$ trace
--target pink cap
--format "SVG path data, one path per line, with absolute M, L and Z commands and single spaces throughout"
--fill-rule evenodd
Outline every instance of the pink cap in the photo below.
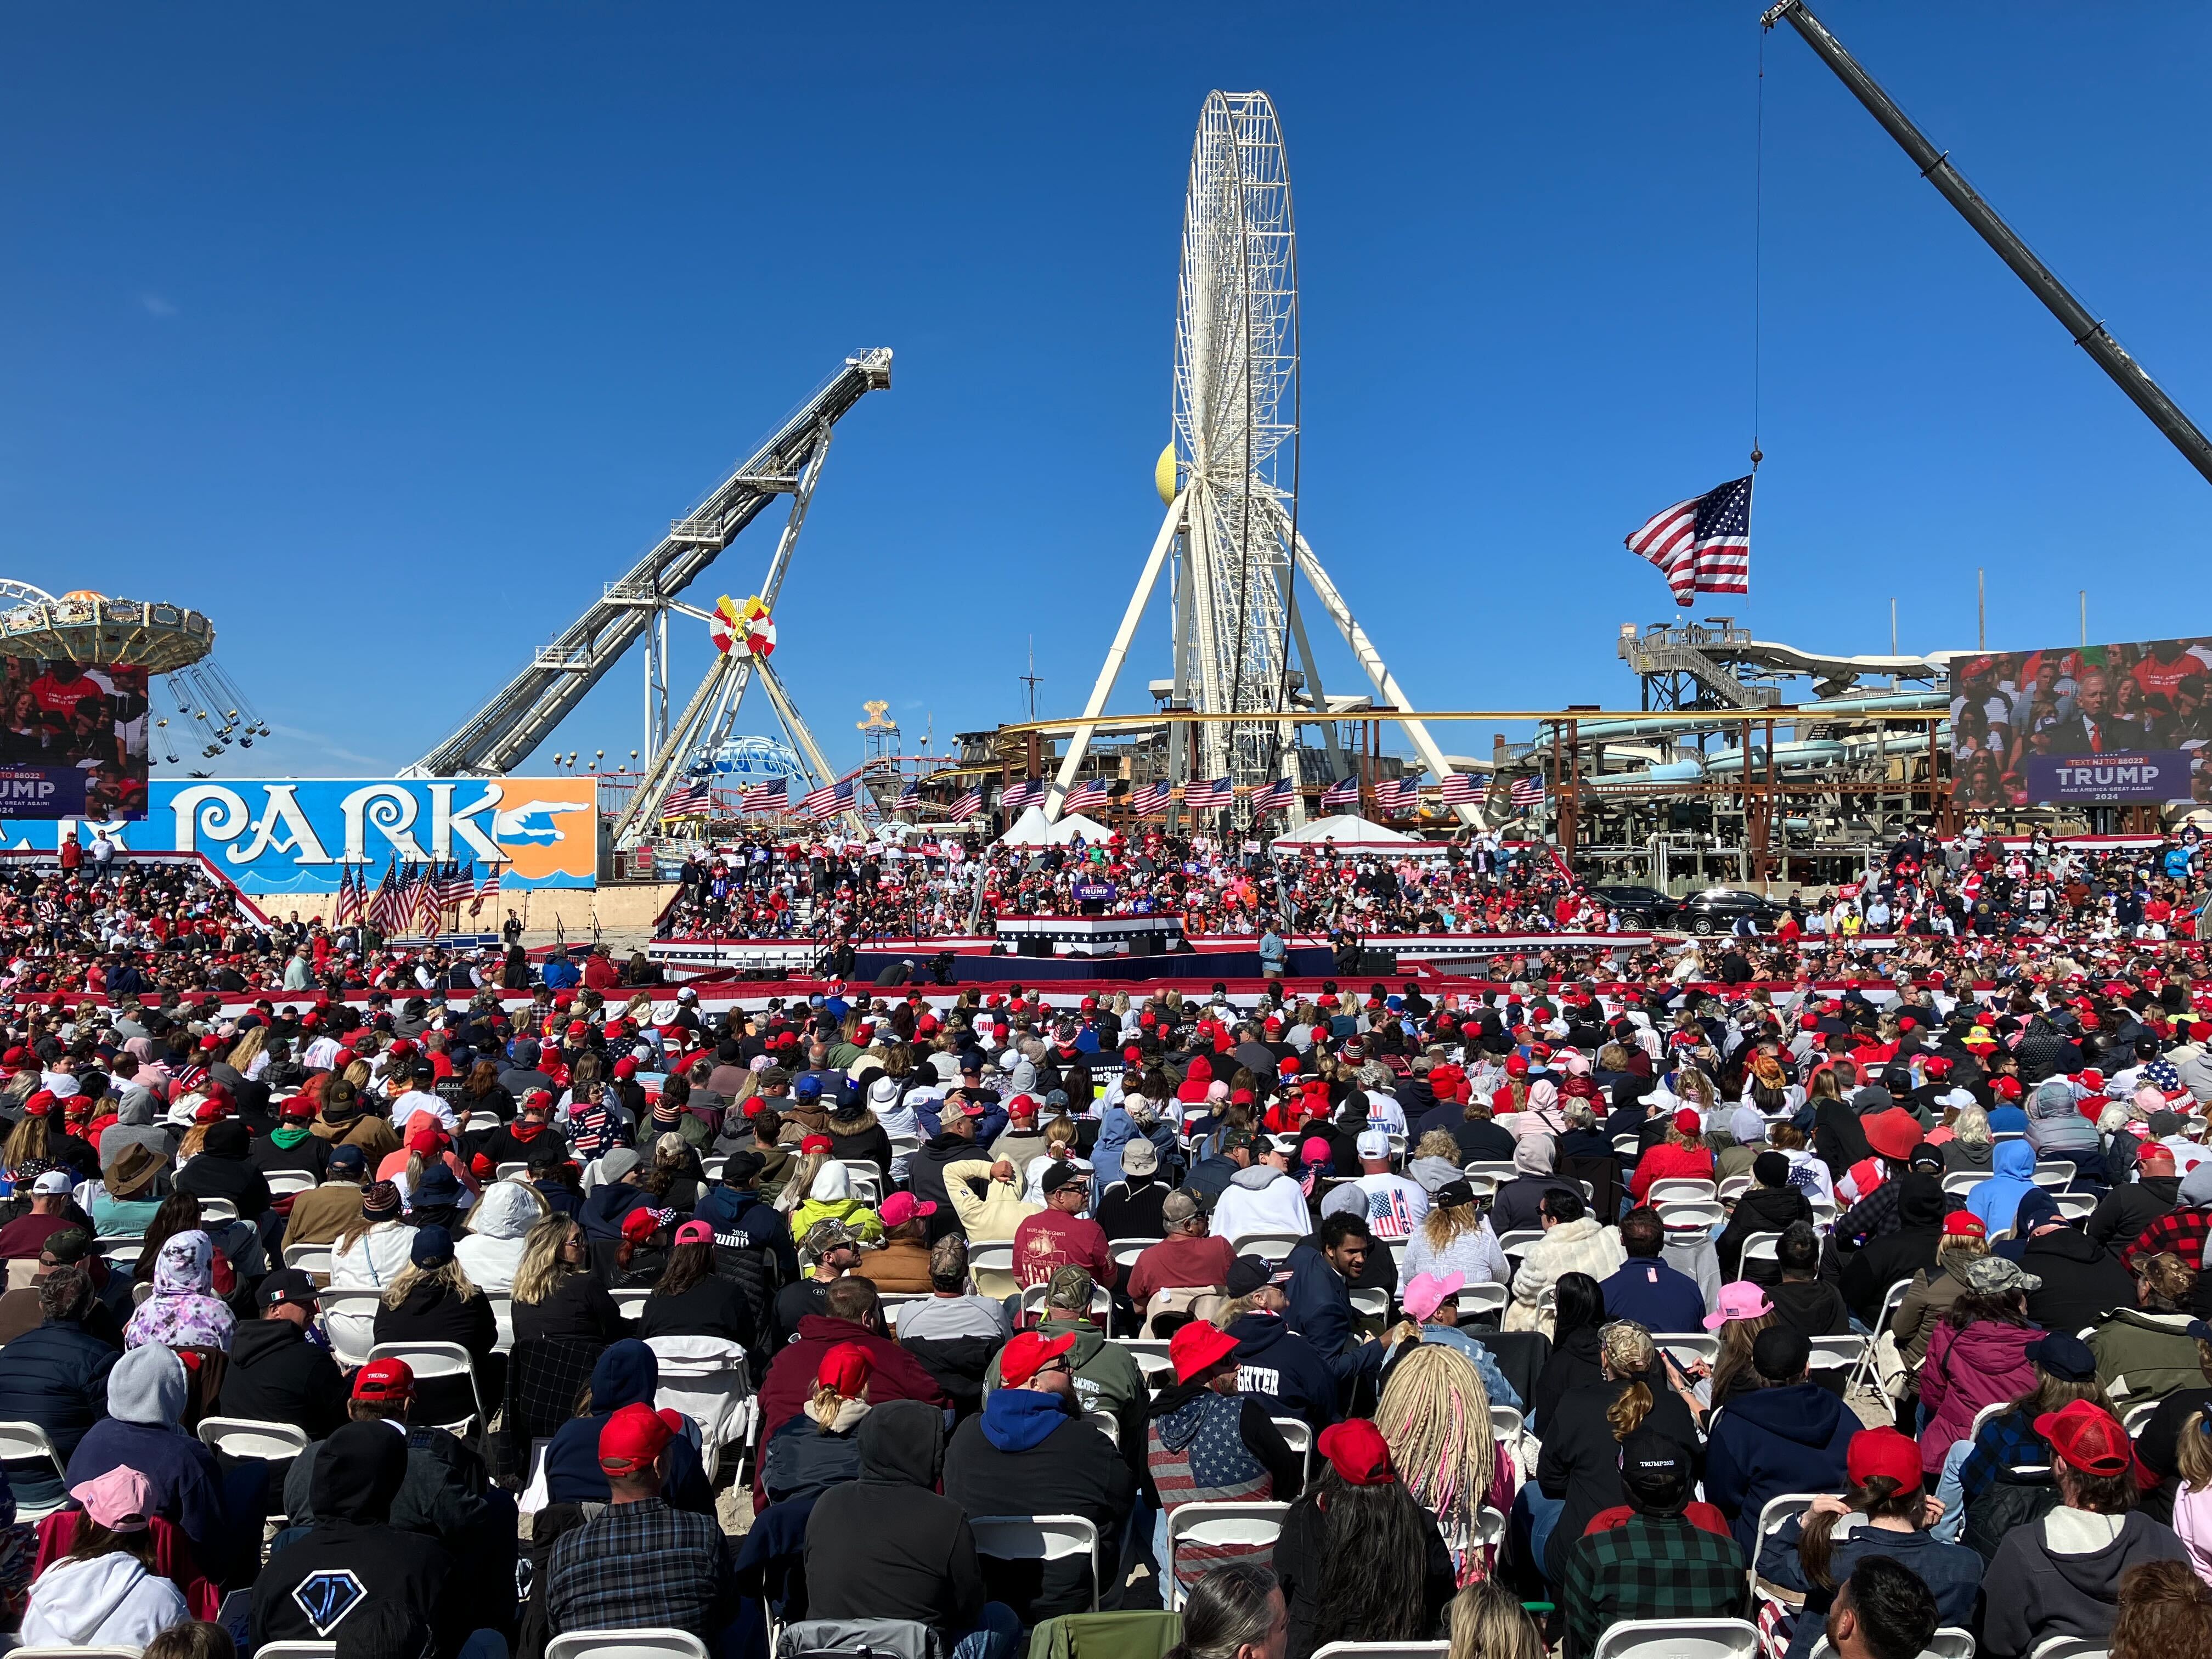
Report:
M 1455 1297 L 1465 1283 L 1465 1273 L 1455 1271 L 1440 1277 L 1428 1273 L 1418 1274 L 1413 1278 L 1401 1292 L 1401 1304 L 1405 1312 L 1416 1321 L 1426 1321 L 1448 1300 Z
M 151 1485 L 145 1475 L 128 1466 L 118 1466 L 100 1476 L 70 1489 L 70 1494 L 95 1523 L 112 1532 L 133 1532 L 147 1529 L 149 1512 L 154 1506 Z
M 878 1209 L 878 1218 L 886 1228 L 897 1228 L 917 1218 L 925 1218 L 934 1214 L 938 1207 L 933 1201 L 916 1199 L 911 1192 L 901 1191 L 889 1194 Z
M 694 1243 L 713 1243 L 714 1236 L 711 1224 L 699 1219 L 690 1219 L 681 1224 L 675 1231 L 673 1243 L 678 1246 Z
M 1718 1293 L 1715 1311 L 1705 1316 L 1703 1322 L 1705 1329 L 1712 1332 L 1730 1321 L 1762 1317 L 1772 1311 L 1771 1304 L 1762 1288 L 1753 1281 L 1739 1280 L 1724 1285 Z

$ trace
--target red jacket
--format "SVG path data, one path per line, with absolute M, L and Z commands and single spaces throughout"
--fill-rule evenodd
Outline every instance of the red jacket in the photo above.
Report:
M 868 1352 L 872 1367 L 867 1393 L 872 1406 L 898 1399 L 911 1399 L 941 1407 L 951 1403 L 936 1382 L 911 1354 L 893 1342 L 851 1322 L 825 1315 L 807 1315 L 799 1320 L 795 1340 L 775 1358 L 759 1392 L 762 1443 L 799 1413 L 813 1392 L 822 1363 L 833 1346 L 855 1342 Z
M 1631 1182 L 1632 1196 L 1639 1206 L 1645 1200 L 1651 1185 L 1662 1179 L 1712 1179 L 1715 1165 L 1711 1153 L 1702 1146 L 1693 1147 L 1667 1142 L 1651 1148 L 1639 1158 Z
M 1046 1283 L 1060 1267 L 1075 1266 L 1087 1270 L 1097 1285 L 1111 1289 L 1117 1283 L 1118 1268 L 1110 1254 L 1108 1240 L 1100 1224 L 1081 1216 L 1048 1207 L 1020 1221 L 1012 1241 L 1015 1281 L 1023 1287 Z

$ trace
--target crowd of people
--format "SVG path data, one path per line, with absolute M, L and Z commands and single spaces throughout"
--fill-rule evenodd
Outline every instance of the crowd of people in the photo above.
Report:
M 1768 1654 L 1900 1659 L 1954 1627 L 2001 1659 L 2066 1636 L 2136 1659 L 2212 1643 L 2212 990 L 2172 938 L 2082 975 L 2035 959 L 1994 989 L 1929 979 L 1804 995 L 1686 981 L 1527 981 L 1433 999 L 1412 981 L 1150 997 L 822 993 L 708 1013 L 691 990 L 624 993 L 610 961 L 563 986 L 196 1004 L 171 993 L 16 1008 L 0 1057 L 11 1290 L 0 1297 L 0 1419 L 40 1425 L 57 1455 L 9 1463 L 9 1504 L 44 1518 L 0 1528 L 0 1603 L 30 1644 L 178 1641 L 240 1591 L 230 1641 L 364 1641 L 363 1656 L 534 1659 L 556 1634 L 652 1625 L 690 1630 L 719 1655 L 764 1654 L 769 1620 L 804 1633 L 880 1619 L 928 1626 L 957 1659 L 1007 1659 L 1042 1626 L 1100 1606 L 1192 1659 L 1304 1659 L 1331 1642 L 1449 1640 L 1456 1659 L 1587 1659 L 1613 1626 L 1667 1617 L 1750 1620 Z M 273 1462 L 193 1437 L 207 1417 L 298 1425 L 307 1448 Z M 1004 1516 L 1081 1516 L 1082 1547 L 1042 1559 L 997 1540 Z M 1233 1540 L 1188 1530 L 1204 1503 L 1276 1505 Z M 410 1363 L 406 1343 L 452 1344 L 465 1367 Z M 1924 880 L 1902 848 L 1887 881 Z

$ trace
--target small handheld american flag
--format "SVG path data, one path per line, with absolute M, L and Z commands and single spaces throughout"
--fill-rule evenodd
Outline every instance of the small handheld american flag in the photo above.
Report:
M 748 814 L 774 813 L 787 811 L 788 804 L 787 780 L 780 778 L 771 782 L 742 787 L 739 792 L 739 805 L 742 811 Z
M 1321 804 L 1325 807 L 1358 805 L 1360 794 L 1360 783 L 1356 775 L 1346 778 L 1332 785 L 1324 791 L 1321 798 Z
M 1626 538 L 1626 546 L 1658 568 L 1666 575 L 1679 605 L 1690 606 L 1696 592 L 1747 594 L 1749 518 L 1753 477 L 1746 476 L 1662 510 Z
M 1230 777 L 1208 780 L 1192 780 L 1184 785 L 1183 803 L 1187 809 L 1194 811 L 1224 809 L 1229 806 L 1233 799 L 1233 783 Z
M 1540 775 L 1515 779 L 1510 790 L 1510 803 L 1516 806 L 1540 806 L 1546 800 L 1546 786 L 1544 779 Z

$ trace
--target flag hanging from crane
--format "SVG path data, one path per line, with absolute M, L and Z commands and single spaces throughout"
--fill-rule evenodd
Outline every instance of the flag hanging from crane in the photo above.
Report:
M 1135 816 L 1146 817 L 1161 815 L 1167 810 L 1171 798 L 1171 786 L 1164 782 L 1158 782 L 1135 790 L 1127 798 L 1127 808 Z
M 1441 798 L 1445 806 L 1472 805 L 1477 803 L 1480 792 L 1476 777 L 1471 774 L 1455 771 L 1445 774 L 1441 781 Z
M 1095 778 L 1075 784 L 1064 799 L 1063 810 L 1068 811 L 1088 811 L 1104 807 L 1109 799 L 1109 786 L 1107 781 Z
M 1749 523 L 1753 477 L 1748 476 L 1721 484 L 1700 495 L 1670 505 L 1626 537 L 1625 545 L 1665 574 L 1679 605 L 1691 606 L 1697 592 L 1747 594 Z
M 1193 811 L 1224 809 L 1231 804 L 1234 792 L 1232 780 L 1227 776 L 1208 780 L 1192 780 L 1184 785 L 1183 803 L 1186 808 Z
M 739 792 L 740 811 L 748 814 L 777 813 L 788 810 L 787 779 L 779 778 L 770 782 L 742 787 Z
M 1324 808 L 1349 806 L 1357 807 L 1360 796 L 1360 783 L 1356 774 L 1329 786 L 1321 796 L 1321 804 Z
M 1540 775 L 1516 779 L 1511 785 L 1510 799 L 1515 807 L 1540 807 L 1545 804 L 1547 794 L 1545 780 Z

